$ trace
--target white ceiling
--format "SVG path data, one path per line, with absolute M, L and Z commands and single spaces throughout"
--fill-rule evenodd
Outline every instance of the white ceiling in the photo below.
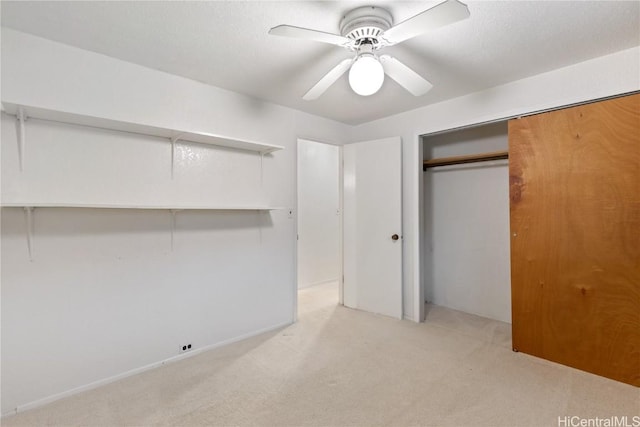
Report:
M 471 14 L 470 18 L 385 49 L 433 83 L 435 87 L 423 97 L 414 97 L 388 78 L 379 92 L 371 97 L 360 97 L 349 90 L 346 74 L 316 101 L 302 101 L 301 96 L 336 64 L 352 54 L 341 48 L 311 41 L 270 36 L 266 33 L 273 26 L 287 24 L 336 33 L 341 16 L 352 8 L 364 5 L 380 6 L 390 10 L 396 24 L 426 9 L 440 1 L 394 1 L 390 0 L 322 1 L 227 1 L 192 2 L 8 1 L 1 2 L 2 25 L 7 27 L 259 98 L 268 101 L 351 124 L 357 124 L 491 87 L 635 46 L 640 45 L 640 1 L 466 1 Z

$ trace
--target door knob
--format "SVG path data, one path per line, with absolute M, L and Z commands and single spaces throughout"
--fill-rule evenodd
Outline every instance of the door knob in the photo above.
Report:
M 397 234 L 393 234 L 391 237 L 392 240 L 397 241 L 399 239 L 399 235 Z

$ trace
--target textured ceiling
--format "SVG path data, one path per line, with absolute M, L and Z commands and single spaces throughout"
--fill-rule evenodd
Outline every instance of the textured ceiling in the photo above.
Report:
M 372 4 L 390 10 L 396 24 L 434 5 L 440 1 L 305 1 L 115 2 L 5 1 L 1 3 L 2 25 L 7 27 L 259 98 L 268 101 L 351 124 L 357 124 L 473 92 L 635 46 L 640 45 L 640 1 L 466 1 L 471 14 L 470 18 L 385 49 L 433 83 L 435 88 L 422 97 L 413 97 L 388 77 L 379 93 L 369 97 L 360 97 L 349 90 L 346 74 L 316 101 L 303 101 L 300 97 L 332 67 L 352 54 L 341 48 L 311 41 L 270 36 L 266 33 L 273 25 L 286 24 L 337 33 L 341 15 L 355 7 Z

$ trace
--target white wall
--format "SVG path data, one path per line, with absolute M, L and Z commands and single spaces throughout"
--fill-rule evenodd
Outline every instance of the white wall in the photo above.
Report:
M 423 291 L 420 265 L 423 258 L 421 236 L 423 190 L 422 185 L 422 150 L 420 135 L 474 124 L 617 94 L 640 90 L 640 46 L 622 51 L 465 96 L 420 108 L 351 128 L 348 141 L 354 142 L 401 135 L 403 142 L 403 211 L 404 259 L 403 280 L 404 316 L 417 321 L 423 308 Z
M 340 255 L 340 229 L 339 170 L 339 146 L 300 139 L 298 145 L 298 287 L 302 288 L 331 281 L 337 281 L 339 277 Z
M 175 357 L 181 344 L 191 342 L 197 350 L 293 322 L 295 297 L 295 220 L 284 210 L 269 212 L 178 212 L 173 251 L 170 236 L 171 214 L 166 211 L 71 209 L 35 209 L 34 262 L 27 258 L 24 213 L 18 208 L 3 208 L 2 213 L 2 355 L 2 414 L 33 406 L 66 393 Z M 3 28 L 2 33 L 2 100 L 151 125 L 220 134 L 286 146 L 284 150 L 265 157 L 263 177 L 259 174 L 260 158 L 257 154 L 194 144 L 179 144 L 175 178 L 171 180 L 169 143 L 160 139 L 28 120 L 25 172 L 18 171 L 15 125 L 9 116 L 2 117 L 2 200 L 100 203 L 221 204 L 265 202 L 275 206 L 295 207 L 295 143 L 300 136 L 339 144 L 348 129 L 344 125 L 192 81 Z
M 509 173 L 507 160 L 496 161 L 431 168 L 424 172 L 424 240 L 425 246 L 424 257 L 425 299 L 432 303 L 510 323 L 511 312 L 509 218 Z M 427 159 L 504 150 L 508 149 L 507 121 L 424 138 L 424 158 Z

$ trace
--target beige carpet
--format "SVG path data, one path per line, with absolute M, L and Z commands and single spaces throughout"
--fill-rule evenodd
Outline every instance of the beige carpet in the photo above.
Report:
M 434 306 L 429 307 L 427 323 L 423 324 L 395 320 L 337 306 L 337 285 L 330 284 L 305 289 L 300 292 L 300 314 L 298 323 L 284 329 L 221 348 L 2 420 L 2 425 L 128 426 L 141 425 L 212 426 L 261 425 L 272 426 L 558 426 L 558 417 L 605 418 L 627 416 L 630 424 L 640 413 L 640 389 L 522 354 L 510 351 L 510 327 L 506 324 Z

